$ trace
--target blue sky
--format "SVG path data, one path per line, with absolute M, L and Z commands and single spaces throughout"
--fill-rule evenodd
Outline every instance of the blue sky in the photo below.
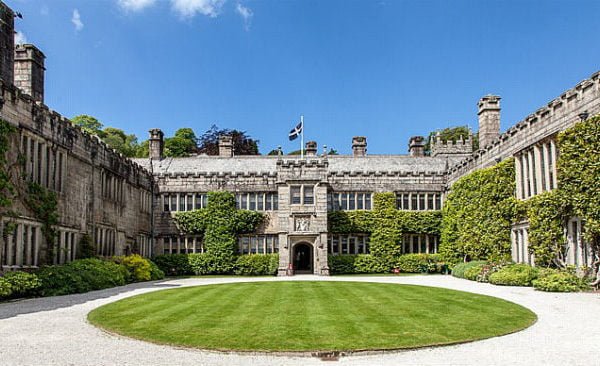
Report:
M 24 17 L 15 21 L 19 36 L 38 46 L 46 55 L 46 104 L 67 117 L 90 113 L 107 125 L 119 127 L 146 140 L 149 128 L 159 127 L 169 136 L 179 127 L 192 127 L 199 135 L 213 124 L 239 129 L 260 140 L 263 154 L 280 144 L 287 151 L 299 148 L 299 141 L 288 142 L 287 133 L 304 113 L 306 138 L 349 154 L 352 136 L 366 135 L 369 154 L 406 153 L 408 137 L 455 125 L 477 126 L 476 103 L 480 97 L 491 92 L 502 96 L 502 129 L 506 129 L 600 68 L 599 25 L 600 1 L 553 0 L 489 1 L 373 1 L 333 0 L 309 1 L 153 0 L 4 0 Z

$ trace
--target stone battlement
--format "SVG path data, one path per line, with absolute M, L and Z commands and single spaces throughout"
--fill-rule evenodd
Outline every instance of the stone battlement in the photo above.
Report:
M 473 153 L 473 139 L 471 133 L 465 140 L 461 135 L 457 141 L 443 141 L 438 133 L 430 139 L 430 146 L 431 156 L 434 157 L 438 156 L 443 157 L 450 155 L 454 156 L 459 155 L 463 155 L 467 156 Z

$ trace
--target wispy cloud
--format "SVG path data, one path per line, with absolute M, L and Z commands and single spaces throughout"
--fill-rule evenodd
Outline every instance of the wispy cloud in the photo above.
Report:
M 215 18 L 219 15 L 225 0 L 171 0 L 171 4 L 172 8 L 182 19 L 186 19 L 191 18 L 199 14 Z
M 236 11 L 242 18 L 244 20 L 244 24 L 246 31 L 248 31 L 250 27 L 252 21 L 253 15 L 253 11 L 249 8 L 245 6 L 240 3 L 237 3 L 236 7 Z
M 157 0 L 117 0 L 117 3 L 123 10 L 128 11 L 137 12 L 149 7 L 155 4 Z
M 74 25 L 75 26 L 75 30 L 78 32 L 82 30 L 84 26 L 83 22 L 81 21 L 81 17 L 79 12 L 78 9 L 74 9 L 72 15 L 71 21 Z
M 27 43 L 27 39 L 24 33 L 20 31 L 18 31 L 15 33 L 14 40 L 15 44 L 23 44 Z

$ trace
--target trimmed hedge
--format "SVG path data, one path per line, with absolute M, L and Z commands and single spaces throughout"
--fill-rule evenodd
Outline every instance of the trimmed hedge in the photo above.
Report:
M 526 264 L 521 263 L 507 266 L 500 269 L 489 276 L 489 282 L 496 285 L 519 286 L 531 286 L 533 280 L 537 279 L 540 271 L 536 268 Z
M 465 272 L 471 268 L 486 264 L 486 262 L 484 261 L 470 261 L 472 262 L 467 262 L 456 264 L 452 269 L 452 276 L 459 278 L 465 278 Z
M 441 273 L 444 267 L 445 263 L 438 254 L 418 254 L 405 254 L 398 257 L 396 261 L 396 266 L 401 272 L 412 273 Z
M 279 254 L 269 254 L 259 255 L 253 254 L 251 255 L 240 255 L 237 259 L 234 265 L 234 273 L 237 275 L 246 275 L 250 276 L 265 275 L 276 275 L 279 264 Z
M 124 266 L 111 262 L 93 258 L 77 260 L 67 264 L 44 267 L 37 272 L 37 274 L 43 284 L 37 293 L 42 296 L 53 296 L 80 293 L 124 285 L 129 274 L 127 270 Z
M 551 292 L 576 292 L 589 289 L 590 287 L 585 278 L 581 278 L 569 271 L 546 271 L 545 273 L 541 274 L 539 278 L 532 281 L 533 287 L 537 290 Z
M 188 254 L 169 254 L 165 255 L 159 255 L 152 258 L 153 261 L 164 274 L 168 276 L 179 276 L 190 275 L 194 274 L 193 270 L 188 259 Z
M 329 269 L 331 274 L 350 274 L 373 273 L 383 273 L 390 272 L 390 267 L 405 273 L 441 273 L 445 267 L 445 262 L 442 262 L 440 256 L 436 254 L 407 254 L 398 256 L 392 259 L 391 265 L 370 254 L 359 254 L 357 255 L 344 255 L 328 256 L 328 261 Z

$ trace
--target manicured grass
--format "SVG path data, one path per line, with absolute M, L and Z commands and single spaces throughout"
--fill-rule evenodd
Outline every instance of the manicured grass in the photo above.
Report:
M 263 282 L 210 285 L 159 291 L 132 297 L 103 306 L 91 312 L 88 317 L 91 323 L 116 333 L 152 342 L 210 349 L 279 351 L 387 349 L 408 348 L 454 343 L 486 338 L 516 331 L 529 326 L 536 320 L 535 314 L 523 307 L 501 299 L 469 293 L 431 287 L 357 282 L 295 281 L 291 282 Z

